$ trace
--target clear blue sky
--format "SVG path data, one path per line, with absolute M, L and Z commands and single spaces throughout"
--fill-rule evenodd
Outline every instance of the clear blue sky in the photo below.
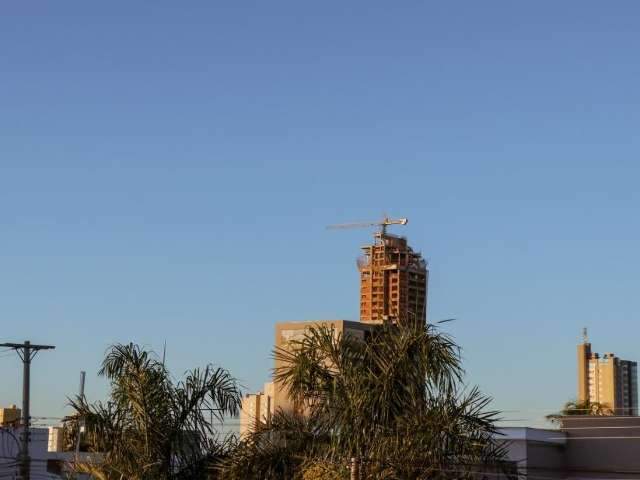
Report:
M 575 346 L 582 326 L 589 326 L 595 348 L 640 361 L 638 319 L 640 126 L 640 3 L 579 1 L 235 2 L 5 2 L 0 19 L 0 342 L 29 340 L 58 346 L 34 360 L 32 409 L 35 416 L 59 416 L 77 387 L 79 369 L 88 370 L 87 391 L 92 400 L 105 396 L 105 385 L 94 376 L 104 351 L 113 342 L 138 342 L 160 350 L 165 339 L 174 373 L 211 362 L 227 367 L 252 390 L 268 378 L 275 321 L 332 318 L 358 319 L 358 278 L 354 260 L 371 235 L 367 230 L 326 231 L 329 223 L 376 219 L 384 212 L 411 219 L 402 232 L 430 260 L 429 319 L 458 318 L 447 327 L 463 346 L 469 380 L 494 396 L 497 409 L 534 410 L 554 408 L 575 394 Z M 21 368 L 17 358 L 0 353 L 0 404 L 20 401 Z M 518 411 L 518 419 L 536 416 Z

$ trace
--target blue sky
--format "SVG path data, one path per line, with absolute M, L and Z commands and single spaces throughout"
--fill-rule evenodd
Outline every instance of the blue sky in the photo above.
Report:
M 595 349 L 639 360 L 638 284 L 639 242 L 640 116 L 638 2 L 576 1 L 337 2 L 107 2 L 5 3 L 0 19 L 0 342 L 29 340 L 58 346 L 33 361 L 33 414 L 60 417 L 83 369 L 88 371 L 87 392 L 91 399 L 103 398 L 107 389 L 94 374 L 109 343 L 134 341 L 161 350 L 166 339 L 168 359 L 175 373 L 210 362 L 228 367 L 251 390 L 268 378 L 275 321 L 358 317 L 358 279 L 354 260 L 370 237 L 368 230 L 326 231 L 326 224 L 379 218 L 385 212 L 411 220 L 401 231 L 430 261 L 429 319 L 457 318 L 446 326 L 463 347 L 469 382 L 480 385 L 510 417 L 534 421 L 575 394 L 575 348 L 582 326 L 589 327 Z M 20 401 L 21 368 L 14 355 L 0 354 L 0 405 Z

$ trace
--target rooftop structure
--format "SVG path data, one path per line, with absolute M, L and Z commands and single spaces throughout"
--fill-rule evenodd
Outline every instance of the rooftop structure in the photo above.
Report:
M 525 427 L 503 427 L 498 430 L 495 439 L 506 447 L 506 460 L 511 461 L 516 468 L 519 478 L 548 479 L 560 479 L 566 476 L 565 466 L 566 442 L 566 433 L 556 430 Z
M 606 416 L 572 415 L 559 418 L 559 430 L 513 427 L 500 428 L 495 438 L 499 442 L 503 442 L 507 450 L 507 460 L 512 461 L 517 468 L 519 478 L 525 478 L 546 480 L 561 479 L 579 480 L 586 479 L 637 479 L 640 475 L 640 457 L 637 453 L 640 448 L 640 416 Z M 502 476 L 490 478 L 505 478 Z

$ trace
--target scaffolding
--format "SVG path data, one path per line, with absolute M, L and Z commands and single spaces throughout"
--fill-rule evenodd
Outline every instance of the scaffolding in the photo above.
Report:
M 419 252 L 414 252 L 408 244 L 406 238 L 380 232 L 376 232 L 374 244 L 362 247 L 363 254 L 357 261 L 361 279 L 360 312 L 360 321 L 367 323 L 397 323 L 418 322 L 424 324 L 426 319 L 428 273 L 427 264 Z

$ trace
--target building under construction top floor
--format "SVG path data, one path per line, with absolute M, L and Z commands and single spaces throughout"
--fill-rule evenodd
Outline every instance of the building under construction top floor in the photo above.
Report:
M 367 323 L 399 323 L 414 322 L 424 324 L 426 320 L 428 274 L 427 263 L 418 252 L 414 252 L 407 242 L 406 238 L 392 235 L 383 231 L 375 234 L 374 244 L 362 247 L 364 255 L 357 260 L 361 278 L 360 291 L 360 321 Z

